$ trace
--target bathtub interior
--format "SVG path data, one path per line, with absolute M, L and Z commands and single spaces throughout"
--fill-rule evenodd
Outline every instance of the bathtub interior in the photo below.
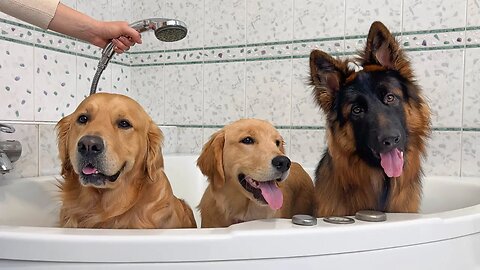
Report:
M 59 194 L 57 184 L 60 176 L 47 176 L 45 177 L 5 180 L 0 182 L 0 225 L 19 226 L 57 227 L 58 213 L 60 207 Z M 480 204 L 480 179 L 474 179 L 446 177 L 425 177 L 424 182 L 421 214 L 431 214 L 469 207 Z M 196 208 L 207 185 L 207 180 L 196 167 L 196 156 L 186 155 L 171 155 L 165 157 L 165 169 L 175 194 L 177 197 L 185 199 L 192 208 L 198 225 L 200 225 L 200 214 Z M 313 169 L 306 169 L 313 174 Z

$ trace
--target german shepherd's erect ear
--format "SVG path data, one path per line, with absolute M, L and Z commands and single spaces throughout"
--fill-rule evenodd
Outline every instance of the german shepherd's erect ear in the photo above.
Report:
M 313 93 L 315 97 L 315 100 L 320 107 L 327 113 L 331 110 L 337 93 L 341 86 L 344 82 L 348 74 L 347 62 L 338 60 L 324 52 L 319 50 L 313 50 L 310 55 L 310 73 L 311 83 L 314 87 Z
M 405 56 L 399 44 L 383 23 L 376 21 L 371 25 L 367 39 L 365 50 L 360 55 L 359 61 L 362 66 L 371 65 L 379 65 L 387 69 L 398 71 L 401 75 L 407 79 L 413 79 L 413 74 L 408 60 Z
M 207 176 L 214 189 L 222 188 L 225 182 L 225 178 L 223 166 L 223 151 L 225 140 L 225 132 L 222 128 L 222 130 L 218 131 L 211 136 L 209 141 L 205 144 L 199 157 L 197 161 L 197 165 L 205 176 Z

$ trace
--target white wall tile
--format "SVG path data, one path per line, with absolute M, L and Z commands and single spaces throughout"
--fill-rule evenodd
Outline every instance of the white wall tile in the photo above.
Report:
M 165 0 L 136 0 L 131 2 L 131 6 L 132 10 L 131 15 L 131 20 L 132 22 L 150 18 L 169 18 L 165 14 Z
M 177 151 L 180 153 L 184 153 L 199 154 L 202 148 L 203 144 L 203 128 L 178 128 L 178 146 Z
M 478 143 L 480 140 L 480 132 L 463 132 L 462 141 L 462 164 L 461 170 L 462 176 L 480 176 L 480 144 Z
M 163 148 L 162 149 L 163 154 L 167 154 L 174 153 L 178 152 L 178 128 L 174 126 L 159 126 L 164 136 Z
M 247 42 L 248 44 L 266 42 L 291 40 L 293 37 L 293 0 L 247 0 L 246 10 Z
M 234 62 L 232 63 L 227 63 L 205 64 L 204 67 L 205 92 L 204 101 L 204 110 L 205 112 L 204 123 L 211 125 L 224 125 L 239 119 L 245 117 L 245 62 Z
M 480 75 L 480 48 L 473 49 L 466 49 L 465 66 L 465 81 L 464 88 L 463 123 L 463 127 L 480 127 Z
M 129 66 L 127 66 L 116 64 L 110 64 L 111 68 L 112 75 L 112 81 L 111 90 L 106 91 L 104 92 L 108 92 L 115 93 L 130 96 L 131 94 L 131 70 Z
M 343 37 L 345 25 L 345 8 L 344 1 L 332 0 L 321 1 L 309 0 L 294 0 L 294 40 L 303 39 L 315 39 L 331 37 Z
M 39 175 L 59 175 L 61 171 L 61 163 L 59 158 L 57 142 L 57 138 L 55 130 L 55 125 L 39 125 Z
M 197 64 L 195 65 L 168 65 L 164 67 L 165 73 L 165 123 L 171 125 L 185 125 L 198 124 L 203 122 L 203 82 L 202 65 Z
M 76 72 L 76 56 L 38 48 L 35 48 L 34 52 L 35 66 L 35 121 L 58 121 L 62 117 L 71 113 L 77 107 L 76 94 L 76 82 L 75 78 Z
M 310 126 L 325 126 L 325 119 L 324 114 L 316 104 L 312 92 L 313 88 L 310 84 L 310 80 L 309 59 L 293 59 L 292 90 L 292 126 L 299 126 L 305 125 Z
M 426 176 L 438 175 L 459 176 L 460 174 L 461 139 L 461 133 L 456 131 L 433 131 L 430 139 L 427 144 L 427 157 L 423 167 Z
M 375 21 L 380 21 L 392 32 L 401 32 L 401 27 L 402 13 L 401 11 L 402 1 L 394 0 L 347 0 L 346 17 L 346 26 L 345 33 L 347 36 L 352 35 L 367 35 L 371 25 Z
M 110 21 L 111 19 L 111 4 L 110 0 L 95 0 L 97 1 L 93 2 L 90 0 L 77 0 L 76 3 L 76 9 L 81 12 L 97 20 L 103 20 Z M 113 0 L 111 1 L 115 1 L 117 0 Z
M 34 118 L 34 97 L 33 93 L 34 87 L 34 77 L 33 73 L 34 69 L 33 60 L 33 47 L 4 41 L 0 41 L 0 91 L 1 95 L 0 102 L 0 119 L 7 120 L 27 120 L 32 121 Z
M 461 127 L 461 121 L 462 100 L 463 80 L 463 50 L 440 50 L 436 51 L 414 52 L 409 53 L 419 84 L 423 90 L 424 95 L 428 98 L 428 102 L 432 110 L 432 125 L 435 127 Z
M 480 11 L 480 0 L 467 0 L 468 4 L 467 5 L 467 26 L 479 26 L 480 24 L 480 15 L 479 17 Z
M 183 39 L 178 41 L 165 44 L 167 49 L 190 48 L 202 47 L 204 43 L 204 1 L 190 0 L 166 0 L 165 5 L 165 17 L 183 21 L 187 26 L 188 31 L 187 36 Z
M 246 41 L 245 32 L 246 21 L 245 16 L 245 0 L 233 0 L 229 1 L 217 0 L 205 0 L 205 46 L 214 46 L 237 45 L 245 44 Z
M 164 82 L 163 66 L 151 66 L 149 67 L 135 67 L 131 68 L 132 80 L 132 87 L 129 96 L 139 102 L 154 121 L 158 124 L 164 123 L 165 117 Z
M 246 91 L 247 107 L 246 116 L 248 117 L 264 119 L 269 121 L 275 125 L 291 125 L 291 120 L 290 116 L 291 108 L 291 89 L 292 61 L 288 58 L 287 60 L 259 61 L 247 62 L 246 71 Z
M 111 2 L 111 20 L 115 20 L 130 21 L 132 20 L 132 13 L 131 6 L 132 1 L 130 0 L 110 0 Z
M 409 31 L 428 30 L 446 28 L 464 27 L 466 23 L 465 16 L 466 0 L 450 1 L 452 0 L 431 0 L 427 1 L 423 0 L 404 0 L 403 15 L 403 31 Z
M 291 149 L 290 158 L 294 161 L 299 163 L 306 169 L 315 169 L 321 158 L 326 148 L 326 143 L 325 130 L 291 130 Z

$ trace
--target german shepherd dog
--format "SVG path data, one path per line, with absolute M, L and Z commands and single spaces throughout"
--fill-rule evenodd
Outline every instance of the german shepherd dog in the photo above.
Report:
M 317 217 L 335 215 L 353 215 L 359 210 L 376 210 L 388 212 L 418 212 L 421 199 L 422 158 L 425 154 L 425 144 L 430 132 L 430 110 L 422 96 L 420 87 L 416 84 L 410 63 L 398 43 L 386 27 L 380 22 L 374 22 L 371 26 L 364 50 L 356 60 L 361 70 L 357 72 L 347 65 L 353 60 L 338 60 L 319 50 L 312 51 L 310 57 L 311 83 L 314 87 L 313 93 L 316 102 L 327 116 L 327 149 L 316 169 L 315 206 L 315 213 Z

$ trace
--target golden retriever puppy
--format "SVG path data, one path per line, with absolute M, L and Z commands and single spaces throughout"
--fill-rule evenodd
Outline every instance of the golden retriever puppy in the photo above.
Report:
M 163 158 L 161 151 L 163 136 L 160 130 L 139 104 L 126 96 L 114 94 L 98 93 L 85 99 L 72 114 L 61 119 L 56 126 L 58 134 L 58 146 L 62 169 L 61 173 L 64 181 L 60 182 L 62 205 L 60 213 L 60 225 L 64 227 L 103 228 L 195 228 L 196 225 L 191 208 L 182 200 L 176 198 L 173 193 L 169 181 L 164 173 Z
M 233 224 L 246 221 L 276 217 L 290 218 L 296 214 L 312 214 L 313 200 L 313 183 L 310 177 L 299 164 L 291 162 L 285 155 L 283 139 L 277 130 L 268 122 L 255 119 L 243 119 L 226 126 L 211 136 L 210 140 L 204 146 L 197 164 L 204 175 L 208 177 L 209 184 L 198 207 L 201 213 L 201 227 L 227 227 Z

